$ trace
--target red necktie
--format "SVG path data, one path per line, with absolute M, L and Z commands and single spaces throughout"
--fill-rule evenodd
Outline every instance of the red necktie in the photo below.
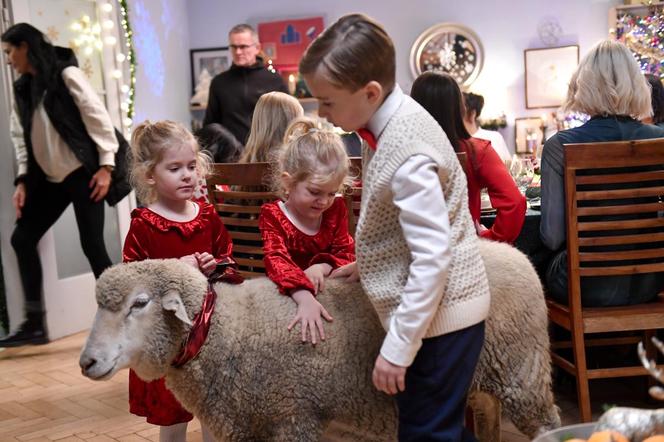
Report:
M 377 142 L 377 141 L 373 133 L 369 130 L 365 128 L 361 128 L 357 130 L 357 134 L 363 139 L 367 142 L 368 146 L 373 150 L 376 150 Z

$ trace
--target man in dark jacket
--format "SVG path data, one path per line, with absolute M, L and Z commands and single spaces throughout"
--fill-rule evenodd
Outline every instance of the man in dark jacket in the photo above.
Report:
M 261 48 L 256 31 L 249 25 L 241 24 L 233 27 L 229 33 L 229 46 L 233 59 L 233 63 L 230 69 L 214 77 L 211 83 L 207 108 L 203 124 L 219 123 L 228 129 L 242 144 L 246 143 L 255 106 L 260 96 L 267 92 L 276 91 L 287 92 L 287 88 L 280 76 L 267 70 L 264 65 L 262 58 L 258 56 Z

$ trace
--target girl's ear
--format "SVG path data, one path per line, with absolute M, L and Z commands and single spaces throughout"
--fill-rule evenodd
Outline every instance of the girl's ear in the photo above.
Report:
M 155 184 L 154 173 L 153 171 L 147 171 L 145 174 L 145 179 L 147 184 L 152 186 L 153 185 Z
M 285 194 L 288 195 L 292 187 L 293 183 L 293 178 L 289 173 L 285 172 L 283 172 L 280 177 L 281 181 L 281 185 L 283 189 Z

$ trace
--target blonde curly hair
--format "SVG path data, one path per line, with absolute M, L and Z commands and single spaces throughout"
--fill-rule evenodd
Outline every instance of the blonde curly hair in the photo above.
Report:
M 338 182 L 340 191 L 351 184 L 353 177 L 350 176 L 350 161 L 340 136 L 319 120 L 308 117 L 301 117 L 296 119 L 289 125 L 284 138 L 284 146 L 279 153 L 276 165 L 272 171 L 272 188 L 283 200 L 292 186 L 302 181 L 309 180 L 318 183 Z M 284 173 L 288 173 L 289 179 L 284 179 Z
M 157 198 L 156 190 L 146 181 L 156 166 L 162 159 L 166 150 L 175 148 L 190 147 L 195 152 L 197 161 L 197 171 L 200 177 L 205 177 L 208 173 L 211 160 L 206 152 L 201 151 L 196 138 L 182 124 L 168 120 L 157 121 L 153 123 L 147 120 L 134 128 L 131 139 L 130 174 L 130 180 L 139 200 L 144 204 L 153 203 Z

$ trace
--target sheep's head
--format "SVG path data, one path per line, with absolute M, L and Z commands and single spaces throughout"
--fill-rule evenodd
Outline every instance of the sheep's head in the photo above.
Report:
M 82 351 L 79 362 L 83 375 L 95 380 L 109 379 L 119 370 L 130 367 L 145 381 L 163 377 L 171 361 L 177 353 L 183 340 L 191 325 L 190 319 L 199 311 L 207 286 L 205 277 L 197 270 L 175 259 L 167 260 L 152 260 L 116 265 L 106 270 L 97 281 L 96 295 L 98 308 L 90 334 Z

